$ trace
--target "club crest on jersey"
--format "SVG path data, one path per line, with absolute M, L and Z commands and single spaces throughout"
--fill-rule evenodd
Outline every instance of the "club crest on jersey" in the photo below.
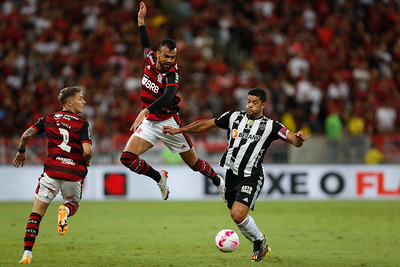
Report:
M 162 83 L 163 76 L 160 74 L 158 74 L 157 77 L 157 81 L 160 83 Z

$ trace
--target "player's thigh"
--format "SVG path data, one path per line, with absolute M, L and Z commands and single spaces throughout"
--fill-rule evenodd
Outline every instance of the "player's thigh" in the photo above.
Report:
M 159 135 L 161 134 L 161 130 L 155 129 L 155 123 L 146 119 L 145 119 L 136 131 L 132 134 L 127 143 L 123 151 L 128 151 L 137 155 L 140 155 L 145 152 L 149 149 L 153 147 L 159 140 Z
M 133 135 L 131 135 L 123 151 L 128 151 L 137 155 L 141 155 L 142 154 L 148 150 L 153 147 L 153 144 L 145 140 L 140 137 Z
M 54 179 L 50 177 L 45 173 L 43 173 L 41 177 L 39 179 L 39 183 L 35 193 L 35 197 L 39 200 L 48 204 L 50 204 L 52 201 L 56 196 L 60 190 L 61 189 L 60 180 Z
M 64 203 L 72 202 L 79 203 L 82 197 L 82 194 L 83 180 L 79 181 L 62 181 L 61 184 L 61 194 L 63 198 Z

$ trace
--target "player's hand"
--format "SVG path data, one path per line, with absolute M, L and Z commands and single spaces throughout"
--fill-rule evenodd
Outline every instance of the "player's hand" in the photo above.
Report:
M 170 126 L 163 126 L 162 132 L 165 136 L 168 133 L 172 135 L 176 134 L 177 131 L 178 130 Z
M 145 4 L 143 3 L 145 2 L 140 2 L 139 5 L 138 20 L 143 20 L 144 22 L 144 19 L 147 13 L 147 9 Z
M 132 125 L 130 129 L 130 131 L 135 132 L 145 118 L 146 116 L 146 115 L 150 113 L 146 107 L 145 109 L 144 109 L 140 112 L 138 116 Z
M 308 137 L 307 136 L 303 131 L 299 131 L 295 133 L 295 138 L 298 140 L 303 142 L 307 140 Z
M 130 128 L 130 131 L 135 132 L 142 122 L 144 118 L 141 118 L 138 116 Z
M 27 158 L 25 153 L 20 153 L 18 151 L 14 159 L 12 165 L 13 163 L 13 166 L 17 168 L 21 166 L 22 167 L 23 167 L 25 163 Z

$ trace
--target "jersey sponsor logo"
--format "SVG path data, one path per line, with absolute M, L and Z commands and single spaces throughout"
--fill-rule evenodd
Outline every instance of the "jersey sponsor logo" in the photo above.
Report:
M 245 193 L 250 195 L 252 191 L 253 188 L 251 186 L 247 186 L 245 185 L 241 187 L 241 192 Z
M 159 91 L 159 87 L 153 82 L 149 79 L 147 77 L 143 76 L 142 83 L 142 85 L 151 91 L 155 92 L 153 93 L 158 93 Z
M 238 130 L 234 129 L 232 132 L 232 136 L 233 138 L 237 138 L 239 134 Z
M 247 133 L 239 132 L 238 130 L 234 129 L 232 132 L 232 138 L 239 138 L 248 139 L 252 139 L 256 141 L 259 141 L 261 139 L 261 135 L 256 135 Z
M 57 113 L 54 115 L 54 119 L 57 120 L 62 119 L 60 118 L 67 120 L 72 120 L 70 119 L 78 120 L 80 119 L 76 117 L 76 116 L 68 114 Z
M 88 137 L 91 141 L 92 137 L 92 133 L 90 128 L 88 126 Z
M 257 158 L 256 158 L 254 166 L 258 166 L 258 165 L 260 161 L 263 157 L 265 149 L 261 149 L 259 153 L 258 154 Z
M 59 126 L 63 126 L 69 129 L 71 129 L 71 126 L 63 122 L 58 122 L 57 120 L 56 125 Z
M 72 159 L 60 157 L 58 157 L 55 159 L 61 161 L 62 164 L 70 165 L 74 166 L 76 165 L 74 161 Z
M 63 114 L 59 113 L 58 113 L 54 115 L 54 117 L 56 120 L 62 118 L 63 116 Z

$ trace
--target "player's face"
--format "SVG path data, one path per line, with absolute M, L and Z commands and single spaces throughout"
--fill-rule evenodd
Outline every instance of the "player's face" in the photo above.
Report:
M 176 58 L 177 50 L 176 48 L 171 50 L 166 46 L 162 46 L 160 50 L 157 50 L 156 55 L 157 59 L 156 66 L 157 69 L 162 71 L 166 71 L 171 67 L 173 66 Z
M 246 111 L 248 118 L 254 119 L 257 118 L 261 117 L 263 115 L 263 111 L 266 105 L 266 102 L 263 103 L 258 96 L 249 95 L 248 98 L 246 106 Z
M 83 110 L 83 108 L 86 103 L 86 102 L 83 97 L 82 93 L 78 93 L 76 94 L 70 98 L 71 107 L 71 111 L 77 114 L 81 113 Z

